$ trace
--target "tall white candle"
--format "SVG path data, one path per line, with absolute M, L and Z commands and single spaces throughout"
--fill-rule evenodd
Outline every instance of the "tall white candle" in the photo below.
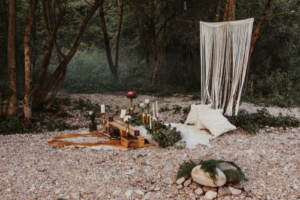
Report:
M 158 101 L 156 101 L 156 116 L 158 119 L 158 111 L 159 113 L 158 108 Z
M 105 105 L 103 104 L 101 104 L 101 113 L 105 113 Z
M 155 118 L 155 106 L 153 102 L 152 104 L 152 108 L 153 118 Z
M 150 114 L 149 119 L 149 127 L 151 131 L 152 129 L 152 118 Z
M 121 109 L 120 118 L 123 119 L 125 117 L 126 113 L 126 109 Z

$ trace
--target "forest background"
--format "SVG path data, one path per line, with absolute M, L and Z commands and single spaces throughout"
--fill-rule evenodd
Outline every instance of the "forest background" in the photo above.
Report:
M 199 20 L 211 22 L 250 18 L 255 18 L 254 30 L 250 63 L 242 100 L 266 105 L 297 106 L 300 102 L 300 26 L 300 2 L 296 0 L 258 0 L 254 1 L 240 0 L 137 0 L 47 0 L 43 1 L 33 0 L 29 1 L 21 0 L 2 0 L 0 4 L 0 93 L 2 102 L 16 95 L 17 99 L 26 101 L 33 109 L 42 107 L 54 97 L 61 88 L 71 93 L 97 93 L 123 91 L 133 89 L 140 93 L 155 94 L 162 96 L 170 95 L 174 93 L 191 93 L 199 96 L 200 82 Z M 15 65 L 15 92 L 13 89 L 11 65 Z M 11 44 L 12 38 L 15 43 Z

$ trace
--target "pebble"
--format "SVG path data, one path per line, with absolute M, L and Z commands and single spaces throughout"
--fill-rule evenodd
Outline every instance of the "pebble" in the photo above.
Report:
M 186 180 L 184 179 L 186 178 L 183 177 L 179 178 L 176 182 L 176 184 L 180 185 L 181 184 Z
M 191 179 L 188 179 L 188 180 L 184 182 L 184 187 L 188 187 L 191 183 Z
M 132 190 L 127 190 L 125 194 L 125 196 L 129 199 L 131 196 L 133 192 Z
M 230 191 L 232 195 L 237 195 L 241 194 L 242 191 L 238 189 L 232 187 L 228 187 L 228 188 Z
M 207 191 L 204 197 L 206 200 L 212 200 L 216 198 L 217 196 L 217 192 L 212 191 L 208 191 L 208 193 Z
M 203 193 L 203 191 L 201 187 L 200 187 L 193 192 L 197 195 L 202 195 Z
M 177 185 L 177 189 L 182 189 L 183 187 L 183 185 Z
M 218 197 L 223 197 L 224 196 L 231 195 L 231 192 L 228 187 L 220 187 L 218 190 Z

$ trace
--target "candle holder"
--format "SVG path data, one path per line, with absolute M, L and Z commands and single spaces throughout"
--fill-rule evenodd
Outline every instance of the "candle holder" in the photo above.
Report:
M 130 98 L 130 103 L 129 114 L 132 115 L 134 114 L 134 109 L 133 102 L 133 98 Z
M 144 111 L 144 109 L 142 109 L 142 113 L 141 118 L 142 124 L 146 124 L 146 117 Z
M 106 122 L 105 117 L 105 113 L 101 113 L 102 129 L 105 129 Z
M 133 99 L 137 97 L 136 92 L 131 90 L 127 91 L 126 94 L 127 98 L 131 99 L 130 100 L 130 106 L 129 111 L 130 115 L 133 115 L 134 113 Z
M 125 130 L 126 136 L 125 134 L 126 138 L 129 134 L 129 130 L 130 126 L 129 128 L 130 124 L 128 121 L 126 124 L 126 132 Z

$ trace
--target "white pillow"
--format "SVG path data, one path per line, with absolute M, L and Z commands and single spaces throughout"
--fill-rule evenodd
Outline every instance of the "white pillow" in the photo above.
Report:
M 210 109 L 203 109 L 201 113 L 199 113 L 198 118 L 200 122 L 206 129 L 210 131 L 210 133 L 217 137 L 221 135 L 226 132 L 231 131 L 236 129 L 236 127 L 229 122 L 226 117 L 224 117 L 222 113 L 218 110 Z
M 205 129 L 205 128 L 201 123 L 199 120 L 199 117 L 198 117 L 200 113 L 201 113 L 205 110 L 210 108 L 211 106 L 211 104 L 205 105 L 201 104 L 203 105 L 198 105 L 192 104 L 191 107 L 191 109 L 189 113 L 185 122 L 186 125 L 191 125 L 195 126 L 200 129 Z

